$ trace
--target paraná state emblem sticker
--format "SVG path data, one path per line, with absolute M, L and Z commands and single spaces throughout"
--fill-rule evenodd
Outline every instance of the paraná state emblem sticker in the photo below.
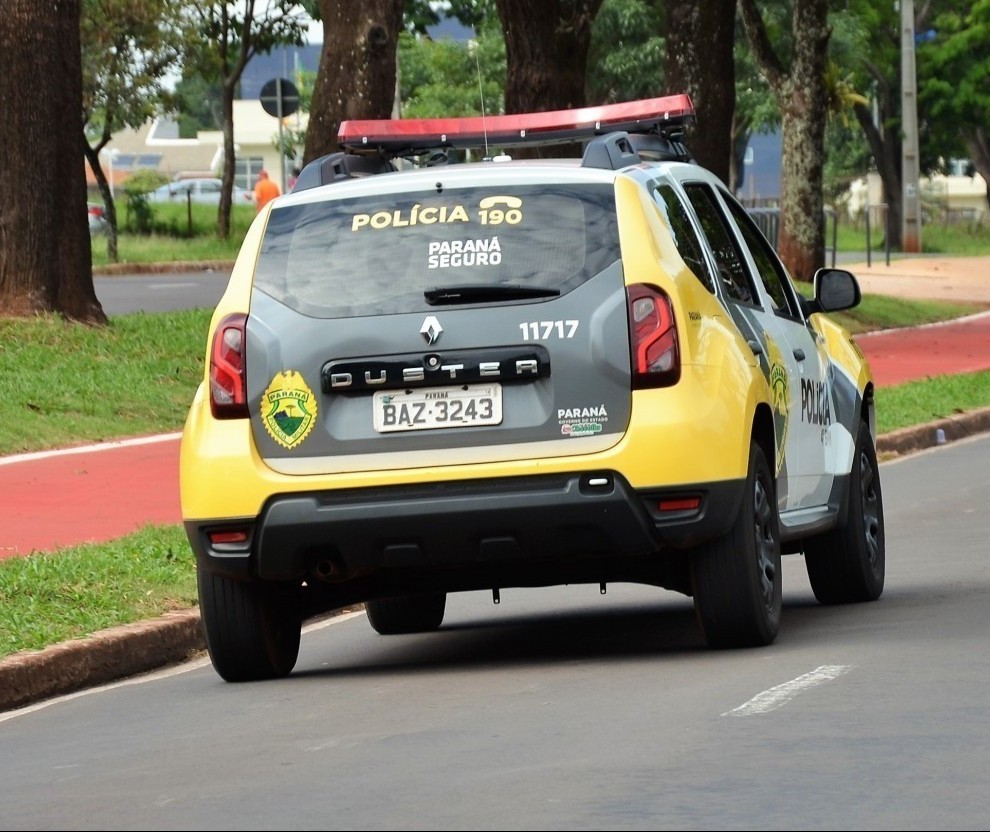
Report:
M 262 419 L 266 430 L 275 441 L 287 448 L 291 448 L 302 442 L 309 434 L 315 423 L 317 411 L 317 402 L 314 395 L 298 372 L 287 370 L 275 376 L 264 393 L 262 399 Z

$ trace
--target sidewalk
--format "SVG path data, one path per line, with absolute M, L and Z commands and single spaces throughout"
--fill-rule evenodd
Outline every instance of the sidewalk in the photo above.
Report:
M 939 300 L 984 303 L 990 308 L 990 256 L 960 257 L 920 256 L 892 256 L 889 267 L 882 255 L 871 259 L 870 266 L 865 260 L 857 263 L 838 263 L 837 267 L 849 270 L 855 274 L 864 294 L 879 294 L 915 299 L 935 299 Z

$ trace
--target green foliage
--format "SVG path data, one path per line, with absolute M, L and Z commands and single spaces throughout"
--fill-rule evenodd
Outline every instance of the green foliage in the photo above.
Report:
M 734 121 L 740 134 L 746 136 L 756 133 L 767 133 L 776 130 L 780 124 L 780 113 L 774 96 L 765 79 L 758 69 L 743 28 L 737 23 L 734 49 L 736 102 Z
M 448 18 L 456 18 L 465 26 L 478 30 L 498 20 L 495 0 L 446 0 L 442 3 L 438 3 L 433 0 L 407 0 L 403 11 L 405 29 L 412 34 L 427 35 L 427 29 L 441 22 L 441 12 Z
M 262 5 L 227 2 L 188 3 L 189 18 L 193 25 L 187 35 L 186 57 L 199 74 L 208 81 L 221 83 L 232 95 L 233 85 L 240 77 L 247 62 L 256 54 L 268 54 L 278 45 L 304 45 L 308 21 L 303 9 L 293 0 L 270 0 Z M 253 8 L 253 17 L 245 17 L 244 8 Z M 242 37 L 245 30 L 250 30 L 250 37 Z
M 437 41 L 404 32 L 400 36 L 398 54 L 401 113 L 403 117 L 412 118 L 497 114 L 504 111 L 505 61 L 504 42 L 500 32 L 486 30 L 474 41 L 467 44 L 447 38 Z
M 192 67 L 186 67 L 181 78 L 177 83 L 175 89 L 177 104 L 177 119 L 179 126 L 179 134 L 181 138 L 195 138 L 200 130 L 220 130 L 222 123 L 222 91 L 219 83 L 208 81 Z
M 594 20 L 588 59 L 587 95 L 589 103 L 608 103 L 655 97 L 665 93 L 664 80 L 665 41 L 661 34 L 663 29 L 663 5 L 657 0 L 605 0 Z
M 308 19 L 303 8 L 294 0 L 269 0 L 264 4 L 228 2 L 212 3 L 190 3 L 187 7 L 192 29 L 186 43 L 186 59 L 207 81 L 218 83 L 222 92 L 223 112 L 232 112 L 234 94 L 247 63 L 256 55 L 270 53 L 277 45 L 303 45 L 308 27 Z M 223 123 L 225 145 L 223 158 L 223 177 L 230 182 L 234 176 L 235 150 L 232 144 L 233 126 Z M 220 210 L 217 216 L 217 229 L 220 237 L 230 237 L 230 211 Z
M 124 227 L 134 232 L 146 234 L 153 231 L 153 213 L 148 197 L 148 193 L 168 181 L 168 177 L 155 170 L 145 169 L 140 169 L 130 176 L 124 184 L 125 198 L 125 220 Z
M 184 39 L 184 20 L 180 3 L 162 0 L 83 0 L 80 34 L 83 74 L 83 113 L 87 135 L 97 138 L 95 146 L 100 146 L 115 132 L 126 126 L 139 128 L 161 109 L 169 109 L 174 101 L 166 78 L 181 57 Z
M 990 85 L 986 82 L 990 74 L 990 0 L 965 1 L 959 0 L 943 0 L 931 24 L 934 37 L 921 43 L 916 50 L 918 71 L 919 115 L 925 118 L 928 132 L 941 146 L 941 158 L 953 155 L 966 155 L 962 137 L 984 134 L 990 122 Z M 990 150 L 985 163 L 990 164 Z
M 823 186 L 826 205 L 840 205 L 847 196 L 850 183 L 855 179 L 862 177 L 870 168 L 872 159 L 867 141 L 859 126 L 832 119 L 826 128 L 825 141 L 826 153 L 823 174 Z

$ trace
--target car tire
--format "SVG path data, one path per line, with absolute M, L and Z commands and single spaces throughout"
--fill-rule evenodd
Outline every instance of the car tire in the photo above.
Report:
M 445 614 L 446 592 L 417 595 L 389 597 L 367 601 L 365 605 L 369 621 L 377 633 L 384 635 L 391 635 L 433 631 L 441 626 Z
M 848 505 L 844 521 L 829 532 L 806 541 L 804 547 L 807 570 L 812 589 L 818 601 L 823 604 L 835 604 L 874 601 L 882 594 L 885 577 L 885 540 L 882 497 L 878 463 L 873 439 L 867 424 L 861 421 L 858 431 L 855 454 L 849 481 Z
M 199 597 L 202 622 L 211 659 L 217 673 L 228 682 L 244 682 L 283 677 L 291 672 L 297 660 L 301 636 L 302 622 L 290 600 L 290 593 L 286 588 L 271 584 L 236 580 L 220 575 L 200 570 L 198 576 Z
M 691 558 L 691 575 L 696 617 L 706 642 L 713 647 L 740 647 L 761 646 L 773 643 L 779 631 L 782 605 L 780 533 L 773 478 L 763 449 L 755 443 L 750 450 L 749 468 L 742 503 L 730 530 L 722 537 L 700 548 Z

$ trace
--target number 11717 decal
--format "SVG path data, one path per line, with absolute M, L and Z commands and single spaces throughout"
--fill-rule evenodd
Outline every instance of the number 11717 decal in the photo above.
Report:
M 552 338 L 563 339 L 570 339 L 574 337 L 579 325 L 579 320 L 573 319 L 571 320 L 533 321 L 520 323 L 519 327 L 524 341 L 548 340 Z

